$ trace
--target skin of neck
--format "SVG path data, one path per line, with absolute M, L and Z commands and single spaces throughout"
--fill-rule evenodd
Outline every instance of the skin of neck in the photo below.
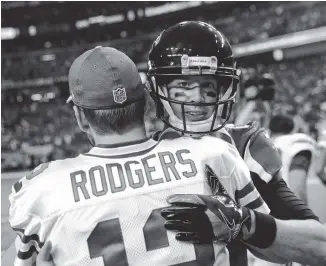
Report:
M 144 139 L 147 137 L 144 125 L 140 127 L 136 127 L 131 129 L 127 132 L 125 132 L 122 134 L 113 133 L 111 132 L 105 135 L 100 135 L 95 132 L 91 128 L 93 139 L 94 137 L 95 146 L 102 145 L 117 145 L 129 142 L 139 141 Z

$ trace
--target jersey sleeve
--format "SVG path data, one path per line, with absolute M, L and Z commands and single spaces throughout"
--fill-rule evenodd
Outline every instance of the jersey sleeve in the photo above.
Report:
M 261 129 L 256 135 L 249 140 L 247 145 L 245 151 L 244 159 L 249 169 L 252 174 L 258 175 L 263 181 L 267 183 L 271 181 L 273 177 L 277 174 L 282 167 L 282 162 L 281 157 L 278 150 L 274 145 L 272 141 L 268 136 L 267 132 Z
M 241 207 L 245 207 L 264 213 L 268 213 L 270 212 L 269 208 L 262 198 L 261 196 L 255 187 L 251 179 L 250 173 L 248 168 L 236 150 L 232 150 L 231 153 L 232 159 L 235 165 L 233 172 L 231 173 L 231 177 L 234 184 L 235 190 L 235 199 Z
M 34 214 L 31 212 L 33 208 L 30 198 L 26 195 L 25 190 L 16 194 L 11 194 L 9 198 L 11 204 L 9 214 L 9 222 L 12 228 L 17 234 L 16 245 L 16 251 L 15 266 L 27 266 L 31 265 L 35 262 L 36 256 L 40 249 L 43 245 L 44 237 L 44 230 L 41 219 L 38 215 Z
M 209 164 L 211 168 L 208 175 L 209 179 L 217 180 L 217 182 L 208 182 L 214 194 L 216 192 L 218 187 L 218 192 L 222 192 L 226 191 L 240 206 L 245 207 L 265 213 L 269 213 L 270 211 L 267 205 L 264 201 L 255 187 L 251 179 L 249 170 L 245 163 L 234 146 L 223 141 L 226 145 L 227 148 L 224 150 L 218 158 L 214 158 L 214 160 L 210 160 Z M 222 183 L 224 186 L 221 191 L 219 183 Z M 214 178 L 214 173 L 218 173 L 220 175 Z
M 42 179 L 41 173 L 48 167 L 45 165 L 41 165 L 36 168 L 29 174 L 20 179 L 18 182 L 13 185 L 11 193 L 9 196 L 10 205 L 9 214 L 9 222 L 13 230 L 16 232 L 17 236 L 15 245 L 16 249 L 15 266 L 29 266 L 35 263 L 37 255 L 43 245 L 45 237 L 49 228 L 46 224 L 42 222 L 40 210 L 40 191 L 37 191 L 37 184 L 34 183 L 36 176 L 40 175 Z

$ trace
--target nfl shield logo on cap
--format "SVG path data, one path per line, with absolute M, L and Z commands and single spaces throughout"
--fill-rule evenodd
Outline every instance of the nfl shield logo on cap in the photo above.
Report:
M 113 90 L 114 102 L 115 102 L 119 104 L 121 104 L 127 100 L 127 97 L 125 88 L 121 87 L 119 88 L 117 88 Z

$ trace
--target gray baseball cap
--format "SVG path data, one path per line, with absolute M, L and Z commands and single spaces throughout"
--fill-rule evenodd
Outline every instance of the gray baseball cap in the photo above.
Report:
M 97 46 L 93 49 L 87 51 L 78 57 L 71 66 L 69 72 L 69 84 L 70 96 L 66 102 L 72 101 L 75 105 L 85 108 L 92 109 L 109 109 L 122 107 L 138 101 L 143 97 L 145 88 L 141 80 L 139 73 L 135 64 L 127 55 L 113 48 Z

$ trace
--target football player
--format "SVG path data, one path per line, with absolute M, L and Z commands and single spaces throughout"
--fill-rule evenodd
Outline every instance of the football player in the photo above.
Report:
M 215 28 L 207 23 L 195 21 L 186 21 L 174 25 L 161 33 L 152 45 L 148 62 L 149 70 L 150 92 L 156 103 L 157 116 L 170 128 L 156 134 L 153 138 L 160 139 L 169 138 L 175 135 L 190 135 L 194 137 L 208 134 L 223 139 L 236 146 L 250 170 L 253 183 L 271 209 L 271 215 L 262 215 L 257 212 L 252 221 L 256 226 L 255 231 L 250 239 L 239 238 L 230 245 L 230 258 L 231 265 L 247 265 L 246 248 L 243 243 L 252 248 L 255 253 L 264 259 L 268 259 L 276 262 L 299 261 L 311 264 L 324 264 L 326 260 L 326 232 L 312 211 L 290 191 L 281 176 L 280 170 L 282 165 L 278 152 L 264 130 L 258 127 L 256 123 L 239 127 L 232 126 L 227 124 L 234 102 L 239 78 L 237 72 L 231 46 L 223 34 Z M 206 215 L 198 214 L 196 219 L 189 218 L 187 209 L 181 210 L 191 197 L 186 198 L 179 196 L 174 200 L 170 211 L 176 215 L 166 216 L 170 209 L 165 210 L 162 214 L 167 219 L 168 228 L 179 231 L 179 240 L 195 242 L 201 234 L 208 234 L 182 225 L 196 222 Z M 219 200 L 210 204 L 218 210 L 221 206 Z M 174 205 L 178 206 L 185 216 L 179 215 Z M 240 195 L 245 196 L 250 190 L 243 191 Z M 209 149 L 218 149 L 218 146 L 211 145 Z M 174 221 L 174 217 L 178 217 L 178 222 Z M 201 208 L 196 208 L 199 213 Z M 203 149 L 203 153 L 208 152 Z
M 317 144 L 315 140 L 306 134 L 293 132 L 295 127 L 292 117 L 284 115 L 276 115 L 272 117 L 270 125 L 271 138 L 272 138 L 276 147 L 279 151 L 282 159 L 283 165 L 281 173 L 284 180 L 295 194 L 303 201 L 307 203 L 307 177 L 315 175 L 316 148 Z
M 240 209 L 238 205 L 245 206 L 255 204 L 252 209 L 262 212 L 269 212 L 268 208 L 250 181 L 250 173 L 234 146 L 222 140 L 208 136 L 195 139 L 188 137 L 157 141 L 147 138 L 144 123 L 145 102 L 144 95 L 145 91 L 135 64 L 124 53 L 112 48 L 99 46 L 84 53 L 73 62 L 69 72 L 69 81 L 70 95 L 68 102 L 72 104 L 78 125 L 94 146 L 90 151 L 73 158 L 45 163 L 41 165 L 14 185 L 10 200 L 11 204 L 9 221 L 14 231 L 18 234 L 15 266 L 33 265 L 42 246 L 46 244 L 38 263 L 46 262 L 51 254 L 55 265 L 71 265 L 82 266 L 93 265 L 152 265 L 230 265 L 226 246 L 239 234 L 246 236 L 251 231 L 250 217 L 254 214 L 247 208 Z M 204 223 L 192 225 L 198 228 L 202 226 L 211 231 L 209 237 L 215 235 L 203 244 L 195 244 L 176 241 L 174 232 L 167 232 L 164 226 L 165 219 L 159 213 L 167 206 L 166 199 L 172 194 L 197 194 L 190 204 L 201 204 L 201 209 L 210 216 Z M 210 210 L 212 198 L 225 206 L 217 212 Z M 205 234 L 197 240 L 207 239 Z M 176 197 L 170 197 L 170 202 L 174 201 Z
M 282 159 L 283 166 L 281 169 L 281 173 L 284 180 L 290 188 L 292 192 L 307 204 L 307 178 L 314 176 L 316 171 L 315 167 L 316 157 L 316 141 L 308 135 L 301 133 L 294 133 L 295 129 L 293 118 L 291 116 L 278 114 L 272 117 L 269 127 L 271 134 L 271 138 L 279 152 Z M 276 266 L 276 264 L 255 259 L 251 266 Z M 288 266 L 300 265 L 295 263 L 289 263 Z

